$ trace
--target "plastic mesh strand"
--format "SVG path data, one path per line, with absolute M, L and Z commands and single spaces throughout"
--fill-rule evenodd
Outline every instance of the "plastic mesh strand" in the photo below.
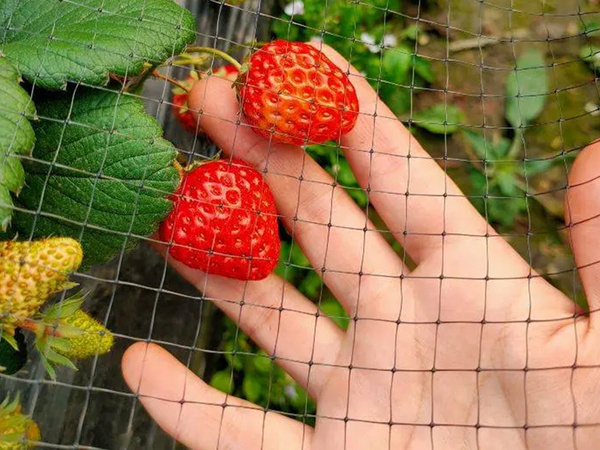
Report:
M 469 373 L 475 377 L 476 395 L 476 410 L 474 420 L 470 423 L 436 423 L 437 411 L 432 397 L 427 423 L 393 421 L 378 423 L 389 426 L 390 443 L 392 439 L 392 429 L 396 426 L 413 426 L 427 430 L 432 448 L 438 448 L 437 430 L 445 428 L 467 428 L 475 434 L 475 448 L 482 447 L 482 434 L 487 429 L 522 429 L 525 435 L 535 429 L 566 428 L 572 429 L 573 448 L 585 448 L 578 445 L 576 429 L 600 427 L 600 421 L 582 423 L 578 422 L 575 387 L 575 373 L 578 368 L 600 368 L 600 365 L 584 365 L 579 364 L 578 316 L 574 305 L 572 316 L 549 319 L 537 319 L 530 315 L 518 320 L 489 320 L 485 318 L 477 320 L 444 320 L 442 313 L 442 297 L 446 284 L 453 281 L 484 281 L 483 312 L 488 310 L 488 283 L 495 281 L 489 274 L 489 261 L 494 255 L 489 252 L 489 241 L 505 238 L 518 244 L 520 253 L 533 268 L 530 273 L 521 277 L 511 277 L 504 280 L 526 279 L 531 302 L 531 282 L 541 277 L 551 280 L 571 279 L 560 287 L 576 299 L 582 294 L 578 274 L 579 268 L 573 262 L 567 267 L 540 267 L 537 252 L 539 241 L 549 235 L 567 232 L 575 223 L 559 226 L 554 223 L 539 225 L 534 219 L 534 202 L 564 192 L 571 187 L 568 183 L 570 165 L 566 157 L 571 154 L 578 154 L 585 144 L 591 141 L 590 136 L 583 136 L 580 142 L 570 142 L 570 137 L 565 136 L 565 127 L 579 123 L 597 113 L 600 96 L 597 76 L 591 71 L 570 85 L 562 86 L 562 72 L 583 63 L 576 54 L 556 57 L 557 45 L 566 45 L 573 40 L 585 40 L 590 46 L 594 42 L 587 31 L 579 31 L 563 36 L 553 37 L 552 22 L 565 20 L 585 26 L 586 21 L 600 14 L 595 11 L 583 11 L 583 2 L 573 2 L 573 11 L 552 13 L 556 7 L 561 11 L 565 8 L 545 1 L 525 3 L 512 1 L 492 2 L 471 0 L 464 2 L 449 1 L 439 5 L 425 5 L 420 0 L 406 9 L 411 12 L 398 11 L 385 7 L 374 6 L 368 2 L 354 1 L 355 8 L 370 8 L 379 10 L 384 14 L 383 27 L 384 31 L 389 21 L 402 19 L 408 24 L 417 24 L 423 27 L 423 32 L 419 29 L 408 54 L 414 59 L 416 55 L 438 66 L 439 72 L 434 82 L 424 86 L 418 84 L 415 64 L 411 68 L 411 82 L 406 85 L 383 79 L 383 59 L 387 51 L 406 52 L 405 48 L 389 49 L 382 44 L 378 53 L 380 60 L 378 68 L 379 76 L 375 78 L 363 75 L 376 85 L 377 92 L 383 85 L 392 84 L 398 89 L 410 91 L 410 107 L 406 117 L 401 117 L 409 131 L 415 131 L 422 123 L 416 113 L 421 110 L 421 95 L 437 95 L 447 112 L 448 106 L 460 100 L 469 107 L 478 103 L 481 109 L 481 116 L 476 123 L 471 116 L 462 123 L 446 123 L 445 126 L 458 125 L 460 130 L 476 130 L 491 138 L 492 134 L 498 132 L 502 133 L 515 131 L 510 125 L 489 119 L 488 108 L 498 117 L 497 104 L 505 102 L 506 96 L 501 89 L 490 84 L 488 77 L 497 76 L 507 78 L 511 72 L 516 74 L 518 84 L 520 70 L 513 65 L 527 46 L 545 46 L 546 70 L 552 87 L 556 87 L 546 94 L 547 102 L 556 105 L 558 116 L 556 120 L 537 120 L 526 128 L 530 130 L 542 129 L 555 130 L 553 136 L 558 137 L 558 146 L 550 152 L 540 155 L 532 145 L 525 132 L 521 133 L 522 157 L 504 160 L 457 154 L 455 138 L 449 133 L 444 134 L 433 143 L 437 153 L 431 156 L 451 179 L 454 175 L 450 170 L 468 164 L 480 164 L 486 177 L 485 193 L 478 195 L 465 194 L 471 200 L 484 200 L 485 206 L 484 216 L 490 222 L 489 201 L 517 199 L 524 201 L 525 209 L 522 215 L 524 222 L 522 227 L 500 231 L 497 236 L 493 236 L 446 231 L 446 222 L 442 225 L 443 233 L 439 235 L 441 242 L 441 260 L 444 260 L 447 249 L 446 240 L 458 236 L 486 239 L 488 274 L 484 277 L 459 277 L 445 274 L 443 270 L 434 276 L 421 277 L 408 271 L 399 276 L 363 271 L 362 259 L 359 272 L 349 272 L 328 266 L 328 261 L 334 251 L 329 245 L 329 235 L 335 228 L 362 233 L 362 257 L 364 261 L 369 233 L 376 233 L 398 239 L 402 245 L 413 236 L 424 235 L 405 229 L 369 228 L 368 217 L 374 207 L 367 202 L 365 208 L 365 222 L 363 226 L 343 227 L 331 223 L 333 218 L 335 190 L 342 189 L 337 174 L 333 176 L 336 183 L 331 190 L 329 221 L 325 223 L 298 216 L 300 211 L 300 193 L 304 186 L 329 186 L 324 182 L 306 178 L 303 171 L 299 179 L 297 206 L 293 220 L 293 225 L 289 231 L 292 244 L 296 241 L 295 228 L 303 225 L 328 226 L 327 243 L 324 250 L 323 266 L 313 268 L 324 276 L 358 275 L 358 289 L 355 293 L 357 311 L 361 305 L 361 291 L 364 279 L 397 280 L 397 294 L 400 299 L 398 311 L 394 311 L 394 319 L 387 319 L 356 316 L 349 318 L 355 325 L 348 333 L 356 333 L 359 322 L 378 322 L 382 325 L 395 325 L 396 340 L 400 331 L 400 325 L 427 325 L 435 328 L 432 367 L 428 368 L 407 370 L 395 366 L 390 370 L 362 366 L 354 360 L 354 353 L 349 357 L 350 365 L 326 364 L 313 360 L 317 332 L 313 333 L 312 353 L 309 360 L 278 356 L 278 341 L 276 341 L 272 354 L 270 371 L 265 376 L 269 379 L 265 417 L 268 411 L 277 411 L 270 404 L 273 375 L 272 365 L 280 361 L 308 365 L 307 378 L 309 385 L 315 367 L 328 367 L 348 370 L 348 391 L 354 373 L 362 371 L 374 371 L 389 372 L 392 385 L 395 378 L 404 372 L 422 373 L 430 376 L 431 393 L 440 388 L 435 377 L 445 373 Z M 284 295 L 273 305 L 257 304 L 246 298 L 246 288 L 240 297 L 234 300 L 205 295 L 199 292 L 207 289 L 207 285 L 201 286 L 197 294 L 176 287 L 165 287 L 169 272 L 168 257 L 159 265 L 160 271 L 155 274 L 156 284 L 150 285 L 122 275 L 128 260 L 125 244 L 112 269 L 104 274 L 100 271 L 76 274 L 83 285 L 101 286 L 106 292 L 107 302 L 99 308 L 105 325 L 110 325 L 120 304 L 129 300 L 122 293 L 122 288 L 130 288 L 144 293 L 144 299 L 151 299 L 145 306 L 150 313 L 143 317 L 144 327 L 129 333 L 130 327 L 113 328 L 119 344 L 114 353 L 121 351 L 132 342 L 154 342 L 176 353 L 178 357 L 190 370 L 196 370 L 195 365 L 198 357 L 235 355 L 259 359 L 265 356 L 241 350 L 237 347 L 238 339 L 234 339 L 235 345 L 232 350 L 224 350 L 202 338 L 211 325 L 207 321 L 209 305 L 240 304 L 238 322 L 248 308 L 265 309 L 265 314 L 275 314 L 277 318 L 277 336 L 286 331 L 281 326 L 283 313 L 301 316 L 314 316 L 314 314 L 286 307 Z M 44 389 L 60 389 L 67 393 L 67 398 L 76 399 L 78 411 L 76 420 L 59 426 L 71 427 L 74 432 L 64 441 L 61 437 L 56 441 L 43 441 L 38 444 L 46 448 L 113 448 L 117 446 L 131 448 L 176 445 L 174 440 L 153 441 L 140 435 L 143 431 L 137 428 L 136 422 L 148 423 L 144 412 L 139 403 L 139 394 L 128 390 L 124 385 L 116 387 L 117 382 L 98 381 L 97 374 L 103 364 L 102 357 L 96 357 L 84 365 L 83 374 L 75 378 L 61 374 L 56 382 L 48 379 L 40 368 L 24 375 L 9 376 L 0 374 L 0 379 L 10 389 L 18 389 L 26 392 L 26 411 L 34 417 L 41 416 L 40 409 L 48 406 L 40 403 L 50 401 L 48 396 L 42 396 Z M 524 366 L 520 368 L 506 368 L 502 370 L 522 377 L 524 416 L 528 417 L 528 402 L 527 387 L 531 385 L 530 374 L 568 371 L 570 395 L 573 412 L 573 421 L 551 425 L 524 424 L 519 426 L 495 425 L 483 422 L 480 389 L 480 379 L 488 373 L 498 372 L 497 368 L 485 367 L 483 353 L 484 328 L 496 325 L 510 326 L 515 324 L 523 324 L 525 328 Z M 307 26 L 293 15 L 287 19 L 279 14 L 282 5 L 266 5 L 260 1 L 247 1 L 236 5 L 214 0 L 201 0 L 187 5 L 189 9 L 205 16 L 199 16 L 198 20 L 205 20 L 209 16 L 214 29 L 198 31 L 198 41 L 215 48 L 226 49 L 238 46 L 240 53 L 256 50 L 257 46 L 251 39 L 262 40 L 265 36 L 259 36 L 259 27 L 270 27 L 273 22 L 285 23 L 290 27 L 300 27 L 323 39 L 335 34 L 328 31 L 326 22 L 321 28 Z M 537 323 L 562 322 L 572 318 L 573 334 L 572 363 L 546 367 L 529 367 L 530 326 Z M 454 324 L 474 325 L 480 328 L 478 335 L 480 349 L 475 367 L 453 368 L 439 367 L 438 349 L 443 343 L 439 327 Z M 426 320 L 406 320 L 403 314 L 406 280 L 420 278 L 437 282 L 437 311 L 433 311 L 433 318 Z M 162 319 L 160 313 L 167 296 L 189 303 L 196 312 L 193 323 L 186 323 L 188 317 L 180 316 L 178 320 L 191 330 L 191 340 L 174 338 L 165 339 L 156 331 Z M 137 96 L 144 100 L 147 107 L 165 126 L 167 138 L 178 139 L 177 134 L 182 132 L 173 126 L 170 114 L 171 100 L 171 86 L 163 80 L 153 80 L 154 87 Z M 490 182 L 487 169 L 502 163 L 523 165 L 524 191 L 518 196 L 497 195 L 490 191 Z M 90 434 L 91 424 L 98 419 L 88 411 L 94 403 L 101 404 L 105 401 L 118 403 L 120 418 L 126 418 L 117 425 L 118 434 L 101 438 Z M 561 159 L 559 169 L 565 172 L 558 177 L 564 184 L 556 183 L 543 191 L 532 186 L 532 177 L 527 172 L 530 162 Z M 391 191 L 371 189 L 371 172 L 364 191 L 371 195 L 398 196 L 397 201 L 407 205 L 411 199 L 422 197 L 427 199 L 431 194 L 411 191 L 410 167 L 420 160 L 430 158 L 412 154 L 413 148 L 409 146 L 406 157 L 390 153 L 389 156 L 405 159 L 408 174 L 406 195 Z M 185 147 L 179 146 L 178 150 L 190 160 L 208 157 L 215 150 L 202 136 L 189 137 Z M 596 93 L 589 101 L 596 102 L 596 109 L 573 112 L 563 105 L 565 96 L 576 95 L 583 90 Z M 345 427 L 352 422 L 371 423 L 371 421 L 348 417 L 350 409 L 350 394 L 347 401 L 345 419 L 310 413 L 307 400 L 301 413 L 283 413 L 304 422 L 310 419 L 325 419 L 343 421 Z M 492 36 L 485 31 L 486 15 L 491 11 L 507 17 L 507 28 L 502 36 Z M 539 30 L 527 36 L 511 37 L 511 33 L 522 26 L 513 24 L 515 20 L 519 21 L 534 20 L 547 32 L 547 39 L 539 38 Z M 460 69 L 466 73 L 477 73 L 479 79 L 473 81 L 472 85 L 477 87 L 476 92 L 457 90 L 453 72 Z M 244 16 L 250 39 L 238 40 L 227 22 L 230 18 Z M 265 176 L 267 180 L 290 177 L 287 173 L 269 165 L 267 158 Z M 71 220 L 68 216 L 60 218 L 82 227 L 81 236 L 88 230 L 99 229 L 112 233 L 116 232 L 93 224 Z M 430 50 L 430 44 L 419 44 L 419 33 L 431 34 L 439 47 L 436 53 Z M 486 62 L 492 52 L 509 54 L 506 58 L 512 65 L 503 66 L 494 61 Z M 332 145 L 331 149 L 340 159 L 342 150 L 346 153 L 356 152 L 369 153 L 370 162 L 374 153 L 363 149 L 344 147 L 340 149 Z M 480 40 L 479 44 L 462 51 L 455 51 L 458 41 L 464 42 L 471 39 Z M 476 17 L 474 29 L 469 30 L 454 21 L 462 22 L 463 16 Z M 168 66 L 167 73 L 171 76 L 179 78 L 186 75 L 186 69 Z M 445 190 L 443 197 L 443 217 L 445 222 L 447 202 L 451 202 L 457 195 Z M 128 238 L 141 238 L 145 244 L 158 242 L 155 238 L 136 235 L 130 231 L 121 234 Z M 311 269 L 293 262 L 290 255 L 285 265 L 285 274 L 290 269 L 307 270 Z M 330 8 L 341 0 L 324 0 L 323 5 L 324 16 Z M 370 45 L 362 41 L 361 30 L 357 29 L 356 24 L 353 33 L 357 44 Z M 73 102 L 79 88 L 91 87 L 82 82 L 73 84 Z M 35 216 L 53 216 L 40 209 L 33 211 L 21 210 Z M 374 123 L 393 118 L 378 114 L 371 117 Z M 317 300 L 317 306 L 323 301 L 325 286 L 321 284 Z M 117 366 L 107 368 L 115 378 L 121 376 Z M 409 257 L 403 251 L 400 257 L 408 267 L 411 263 Z M 244 127 L 242 115 L 238 115 L 236 124 L 240 130 Z M 475 59 L 475 63 L 460 58 L 466 52 Z M 99 180 L 102 173 L 81 173 Z M 395 361 L 404 349 L 394 347 Z M 63 127 L 83 125 L 66 120 Z M 389 406 L 391 418 L 394 405 L 390 396 Z M 222 426 L 226 410 L 224 406 L 220 421 Z M 233 137 L 234 147 L 239 143 L 237 134 Z M 233 370 L 231 371 L 230 384 L 235 383 Z M 223 406 L 218 403 L 206 402 L 208 406 Z M 46 162 L 50 169 L 60 165 Z M 409 213 L 406 207 L 405 223 L 409 221 Z M 215 68 L 221 63 L 215 59 L 212 63 Z M 55 120 L 40 115 L 39 120 Z M 317 330 L 318 316 L 314 320 L 314 329 Z M 371 147 L 375 146 L 376 138 L 373 134 Z M 349 38 L 340 35 L 334 37 L 344 40 Z M 348 59 L 352 64 L 353 56 L 351 51 Z M 94 89 L 102 90 L 107 88 L 93 86 Z M 464 5 L 469 5 L 468 11 L 463 11 Z M 340 67 L 349 73 L 350 67 Z M 137 202 L 131 208 L 137 211 Z M 219 433 L 219 445 L 223 445 Z M 99 440 L 107 443 L 99 446 Z M 33 91 L 37 87 L 33 81 Z M 354 339 L 352 349 L 357 344 Z M 46 423 L 42 427 L 52 427 Z M 99 15 L 108 13 L 98 11 Z M 78 4 L 75 0 L 68 3 Z M 237 333 L 243 333 L 238 327 Z M 241 405 L 234 408 L 246 408 Z M 310 157 L 305 153 L 304 159 Z M 266 422 L 263 418 L 263 428 Z

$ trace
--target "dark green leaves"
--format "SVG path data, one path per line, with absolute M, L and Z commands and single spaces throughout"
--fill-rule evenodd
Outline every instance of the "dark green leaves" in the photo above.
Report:
M 548 91 L 548 83 L 544 55 L 538 51 L 530 50 L 524 54 L 517 60 L 516 69 L 509 75 L 507 83 L 506 116 L 507 121 L 514 127 L 518 128 L 526 126 L 539 116 L 543 109 Z
M 597 72 L 600 72 L 600 47 L 593 45 L 587 44 L 580 50 L 580 57 L 589 65 L 591 69 Z
M 35 136 L 28 119 L 35 116 L 35 107 L 29 95 L 19 84 L 19 74 L 4 58 L 0 57 L 0 123 L 0 230 L 5 230 L 12 216 L 13 210 L 13 205 L 10 192 L 18 194 L 24 184 L 24 172 L 18 155 L 29 155 L 34 146 Z
M 469 129 L 465 129 L 464 132 L 468 142 L 475 153 L 482 160 L 497 160 L 505 158 L 510 146 L 510 140 L 504 137 L 501 137 L 498 142 L 493 143 L 485 138 L 481 135 Z
M 231 373 L 229 370 L 222 370 L 215 373 L 212 377 L 210 381 L 210 385 L 216 389 L 217 389 L 228 394 L 232 394 L 234 386 L 233 385 Z
M 390 81 L 401 82 L 408 79 L 409 72 L 412 67 L 413 61 L 415 58 L 414 52 L 405 46 L 401 46 L 401 47 L 385 51 L 382 62 L 382 70 L 383 78 Z
M 192 15 L 171 0 L 79 0 L 75 2 L 58 0 L 4 0 L 0 5 L 0 27 L 3 33 L 0 49 L 28 80 L 41 87 L 52 89 L 64 87 L 67 81 L 80 81 L 96 85 L 106 84 L 110 73 L 122 75 L 135 75 L 141 71 L 145 61 L 161 62 L 180 51 L 195 38 L 195 22 Z
M 20 330 L 16 330 L 14 337 L 14 342 L 18 348 L 14 348 L 8 341 L 3 338 L 6 336 L 0 337 L 0 373 L 10 375 L 14 374 L 20 370 L 25 364 L 27 360 L 27 346 L 23 335 Z
M 166 199 L 178 185 L 179 177 L 172 165 L 176 152 L 170 143 L 160 137 L 161 129 L 156 121 L 144 113 L 141 102 L 135 98 L 108 91 L 80 88 L 75 91 L 51 95 L 38 103 L 39 116 L 45 118 L 35 125 L 37 141 L 34 157 L 36 161 L 26 164 L 26 186 L 19 198 L 20 205 L 28 211 L 15 214 L 15 227 L 27 238 L 32 232 L 37 237 L 56 235 L 69 236 L 79 240 L 84 247 L 84 266 L 106 262 L 125 248 L 131 247 L 139 236 L 146 236 L 154 232 L 158 224 L 170 210 L 172 204 Z
M 435 134 L 453 134 L 464 120 L 464 116 L 461 110 L 456 106 L 441 103 L 443 104 L 438 104 L 429 109 L 415 113 L 413 117 L 415 124 Z

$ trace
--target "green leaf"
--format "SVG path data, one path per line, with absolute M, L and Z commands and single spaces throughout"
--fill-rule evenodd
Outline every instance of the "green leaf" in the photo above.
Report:
M 586 44 L 581 50 L 579 54 L 580 58 L 584 60 L 592 69 L 596 71 L 600 71 L 600 47 L 598 46 Z
M 241 358 L 239 354 L 240 349 L 233 340 L 226 342 L 224 350 L 224 354 L 225 358 L 231 367 L 236 370 L 243 370 L 243 363 Z M 242 334 L 240 334 L 238 342 L 242 340 Z
M 469 129 L 464 129 L 463 132 L 466 137 L 468 142 L 475 153 L 480 159 L 485 160 L 494 160 L 497 156 L 495 152 L 495 149 L 491 142 L 483 136 Z
M 498 158 L 499 159 L 503 158 L 507 156 L 510 150 L 512 144 L 511 140 L 505 137 L 501 137 L 499 141 L 496 143 L 495 147 L 495 151 Z
M 349 323 L 349 316 L 339 302 L 334 298 L 327 298 L 320 303 L 319 308 L 322 312 L 334 321 L 342 330 L 347 330 Z
M 339 160 L 333 168 L 333 171 L 338 183 L 344 187 L 358 187 L 358 183 L 350 166 L 346 158 L 342 156 L 340 156 Z
M 516 185 L 515 180 L 516 175 L 514 171 L 519 168 L 513 165 L 512 168 L 505 167 L 504 170 L 500 170 L 496 172 L 495 176 L 495 180 L 500 191 L 504 196 L 511 197 L 515 197 L 519 196 L 519 191 Z
M 15 227 L 26 237 L 33 231 L 34 238 L 57 235 L 75 238 L 81 242 L 84 252 L 84 266 L 103 263 L 109 260 L 124 249 L 134 246 L 138 236 L 147 236 L 156 231 L 159 222 L 168 214 L 172 206 L 167 197 L 176 189 L 180 177 L 172 165 L 177 153 L 171 144 L 160 137 L 161 129 L 156 120 L 144 113 L 141 101 L 134 97 L 97 89 L 79 88 L 74 92 L 55 94 L 38 103 L 40 116 L 47 118 L 34 125 L 38 141 L 33 155 L 35 160 L 27 164 L 26 185 L 17 202 L 29 211 L 15 214 Z M 41 215 L 32 214 L 40 209 Z
M 348 193 L 361 209 L 364 209 L 369 201 L 368 196 L 365 191 L 361 188 L 347 188 L 346 190 Z
M 264 350 L 260 350 L 257 355 L 252 357 L 254 366 L 258 372 L 265 374 L 269 373 L 273 367 L 272 360 Z
M 436 75 L 431 65 L 430 61 L 423 58 L 417 56 L 415 60 L 415 73 L 428 83 L 431 83 L 435 81 Z
M 0 57 L 0 96 L 2 100 L 0 104 L 0 230 L 6 230 L 13 213 L 13 204 L 10 192 L 19 194 L 24 182 L 24 172 L 19 155 L 29 155 L 33 149 L 35 141 L 34 132 L 28 119 L 34 117 L 36 112 L 33 102 L 28 94 L 20 85 L 20 77 L 15 68 L 4 58 Z
M 62 319 L 72 315 L 81 308 L 85 298 L 80 291 L 69 298 L 57 303 L 50 306 L 45 309 L 42 316 L 45 321 L 49 321 Z
M 505 137 L 501 137 L 499 141 L 494 143 L 487 139 L 483 136 L 469 129 L 464 129 L 463 131 L 471 147 L 478 157 L 484 160 L 493 161 L 502 159 L 510 149 L 511 141 Z
M 0 373 L 11 375 L 14 374 L 23 368 L 27 360 L 27 348 L 23 334 L 18 330 L 14 334 L 14 339 L 17 345 L 17 350 L 5 339 L 0 339 Z
M 210 381 L 210 386 L 223 392 L 229 394 L 233 393 L 234 386 L 232 381 L 231 374 L 230 370 L 223 370 L 215 373 L 212 377 Z
M 413 117 L 415 125 L 425 129 L 434 134 L 451 134 L 458 130 L 459 126 L 464 120 L 464 115 L 460 109 L 454 105 L 442 104 L 438 104 L 429 109 L 415 113 Z
M 304 271 L 304 278 L 298 286 L 298 290 L 302 293 L 307 297 L 311 299 L 317 299 L 321 293 L 322 281 L 321 277 L 313 270 L 309 272 Z
M 414 41 L 417 40 L 418 36 L 420 32 L 420 28 L 419 24 L 415 23 L 410 25 L 403 30 L 401 35 L 403 39 L 404 38 L 409 39 Z
M 298 22 L 300 18 L 299 16 L 295 16 L 293 22 L 290 21 L 290 17 L 284 14 L 280 19 L 273 20 L 272 31 L 276 36 L 281 39 L 285 39 L 289 41 L 295 41 L 299 39 L 301 30 L 299 26 L 294 23 L 295 22 Z
M 404 84 L 408 78 L 409 71 L 412 66 L 414 56 L 414 52 L 409 48 L 405 46 L 400 46 L 395 48 L 386 49 L 382 61 L 382 79 L 395 84 Z M 395 89 L 399 89 L 396 85 Z
M 297 266 L 310 268 L 311 266 L 310 262 L 307 257 L 306 257 L 297 243 L 293 243 L 291 250 L 291 263 Z
M 538 117 L 543 110 L 548 90 L 548 82 L 544 56 L 541 52 L 534 50 L 530 50 L 518 59 L 516 69 L 509 75 L 507 83 L 506 116 L 507 121 L 515 128 L 526 126 Z
M 63 88 L 67 81 L 77 81 L 97 85 L 107 84 L 110 73 L 132 76 L 141 72 L 144 62 L 159 63 L 180 52 L 186 44 L 195 40 L 195 20 L 191 14 L 171 0 L 80 0 L 74 1 L 52 0 L 4 0 L 0 6 L 0 26 L 3 30 L 0 46 L 0 50 L 19 69 L 23 76 L 40 87 L 51 89 Z
M 600 33 L 600 23 L 596 20 L 589 20 L 580 25 L 580 28 L 583 33 L 587 34 L 588 37 L 597 37 Z
M 558 155 L 545 159 L 529 160 L 525 162 L 526 168 L 526 173 L 523 169 L 523 175 L 530 176 L 537 175 L 551 169 L 551 168 L 559 166 L 564 168 L 565 164 L 567 164 L 576 158 L 577 154 L 576 152 L 572 152 L 562 155 Z
M 410 109 L 411 103 L 411 91 L 409 88 L 383 83 L 381 83 L 379 87 L 379 95 L 395 115 L 399 116 L 405 113 Z
M 490 198 L 488 201 L 488 210 L 489 218 L 492 223 L 497 223 L 508 229 L 514 226 L 515 220 L 520 213 L 526 210 L 526 204 L 524 198 Z
M 244 377 L 242 384 L 242 390 L 245 397 L 249 401 L 255 403 L 261 398 L 261 394 L 267 391 L 266 386 L 263 386 L 264 383 L 268 382 L 268 378 L 263 379 L 263 376 L 259 374 L 250 372 L 250 373 L 247 372 Z
M 545 159 L 541 160 L 527 161 L 525 163 L 526 168 L 523 171 L 523 175 L 526 175 L 527 177 L 536 175 L 544 172 L 550 169 L 557 164 L 555 162 L 553 159 Z M 560 163 L 564 163 L 562 159 L 560 159 Z

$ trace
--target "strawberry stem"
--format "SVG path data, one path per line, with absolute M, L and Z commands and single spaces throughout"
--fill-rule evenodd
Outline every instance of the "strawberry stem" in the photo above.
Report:
M 239 72 L 242 66 L 235 58 L 224 52 L 210 47 L 206 47 L 190 46 L 185 50 L 189 53 L 207 53 L 219 58 L 223 59 L 235 67 Z
M 245 43 L 240 43 L 233 46 L 228 50 L 228 53 L 231 53 L 237 50 L 242 49 L 254 49 L 262 47 L 268 44 L 268 42 L 264 42 L 253 40 Z
M 174 58 L 170 63 L 170 65 L 177 66 L 192 66 L 197 67 L 205 63 L 209 55 L 192 56 L 191 54 L 186 53 L 182 53 Z M 166 62 L 163 66 L 167 66 Z
M 162 79 L 178 87 L 188 93 L 190 92 L 190 88 L 189 88 L 175 79 L 161 73 L 157 70 L 154 70 L 153 75 L 154 76 L 160 79 Z
M 49 336 L 60 337 L 60 333 L 55 327 L 51 326 L 46 323 L 30 319 L 26 319 L 18 324 L 19 328 L 27 330 L 34 333 L 39 333 L 43 336 Z

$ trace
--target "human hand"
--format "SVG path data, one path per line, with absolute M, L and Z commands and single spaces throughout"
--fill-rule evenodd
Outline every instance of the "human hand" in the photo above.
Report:
M 360 100 L 361 116 L 355 129 L 341 140 L 344 152 L 361 186 L 369 191 L 370 201 L 417 267 L 411 272 L 341 187 L 299 147 L 272 144 L 240 124 L 239 109 L 230 82 L 213 77 L 196 85 L 190 97 L 191 108 L 200 112 L 200 125 L 225 153 L 245 160 L 264 171 L 284 223 L 334 295 L 354 320 L 345 333 L 329 318 L 318 314 L 316 306 L 275 274 L 260 282 L 242 282 L 204 274 L 170 260 L 177 270 L 228 315 L 317 401 L 316 428 L 212 389 L 159 346 L 139 343 L 129 349 L 122 360 L 125 380 L 160 426 L 191 449 L 442 449 L 595 448 L 600 437 L 600 338 L 596 312 L 600 304 L 599 230 L 600 226 L 600 145 L 593 145 L 582 153 L 571 171 L 566 207 L 572 247 L 592 313 L 582 316 L 573 302 L 543 279 L 486 223 L 437 163 L 425 152 L 361 77 L 351 76 Z M 324 52 L 343 70 L 349 64 L 328 47 Z

